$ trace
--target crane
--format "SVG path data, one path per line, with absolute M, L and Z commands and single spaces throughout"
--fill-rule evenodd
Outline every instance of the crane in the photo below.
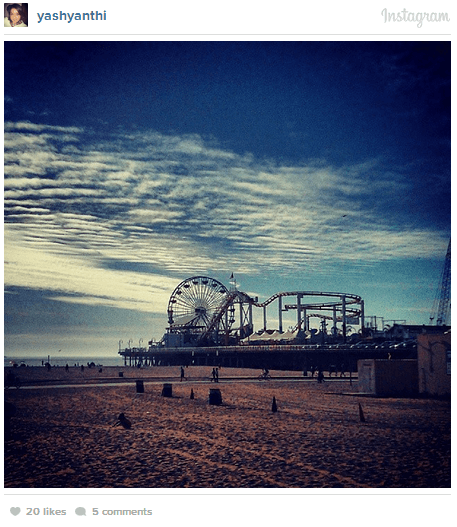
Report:
M 436 315 L 436 325 L 438 326 L 447 324 L 449 320 L 451 299 L 450 297 L 451 293 L 451 239 L 449 242 L 441 277 L 440 286 L 437 291 L 436 297 L 433 306 L 432 313 L 430 317 L 430 323 L 432 323 Z

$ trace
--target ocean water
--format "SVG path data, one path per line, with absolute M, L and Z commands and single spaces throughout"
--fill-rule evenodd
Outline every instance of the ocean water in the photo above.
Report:
M 69 357 L 56 355 L 49 358 L 51 366 L 65 367 L 66 363 L 70 366 L 88 365 L 86 364 L 93 362 L 97 365 L 106 366 L 123 366 L 123 358 L 120 356 L 115 354 L 112 356 L 91 356 Z M 48 357 L 38 356 L 40 357 L 32 357 L 20 356 L 20 357 L 4 356 L 4 367 L 12 366 L 16 363 L 19 367 L 22 363 L 28 366 L 41 366 L 48 361 Z

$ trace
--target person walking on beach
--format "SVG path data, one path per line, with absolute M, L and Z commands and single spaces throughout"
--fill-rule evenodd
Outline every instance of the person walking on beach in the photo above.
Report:
M 219 377 L 219 369 L 217 368 L 215 368 L 215 382 L 218 383 Z
M 181 365 L 180 372 L 180 382 L 183 382 L 181 381 L 185 378 L 184 375 L 184 369 Z
M 324 375 L 322 370 L 320 368 L 319 370 L 317 379 L 318 383 L 322 383 L 324 380 Z
M 211 382 L 216 382 L 216 370 L 214 367 L 212 370 L 211 376 L 212 374 Z

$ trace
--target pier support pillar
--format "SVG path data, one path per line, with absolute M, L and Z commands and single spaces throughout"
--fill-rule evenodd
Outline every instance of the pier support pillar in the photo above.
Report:
M 360 313 L 361 319 L 361 324 L 362 336 L 364 333 L 364 329 L 365 325 L 364 320 L 364 302 L 362 299 L 360 303 L 361 309 Z
M 279 332 L 282 333 L 283 331 L 282 312 L 282 298 L 280 295 L 278 298 L 278 314 L 279 328 Z
M 343 343 L 346 343 L 346 297 L 344 296 L 341 297 L 342 303 L 342 315 L 343 333 Z
M 297 325 L 299 332 L 301 329 L 301 300 L 302 296 L 301 295 L 297 295 Z

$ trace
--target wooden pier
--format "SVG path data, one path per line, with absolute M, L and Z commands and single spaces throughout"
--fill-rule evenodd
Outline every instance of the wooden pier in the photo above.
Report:
M 357 360 L 370 358 L 383 359 L 394 359 L 417 358 L 417 351 L 416 347 L 395 350 L 385 349 L 362 349 L 346 346 L 271 345 L 245 346 L 191 347 L 171 347 L 127 348 L 118 352 L 124 359 L 124 365 L 140 367 L 184 365 L 209 366 L 216 366 L 260 369 L 265 367 L 269 369 L 300 371 L 310 371 L 314 368 L 321 368 L 327 371 L 332 369 L 356 372 Z

